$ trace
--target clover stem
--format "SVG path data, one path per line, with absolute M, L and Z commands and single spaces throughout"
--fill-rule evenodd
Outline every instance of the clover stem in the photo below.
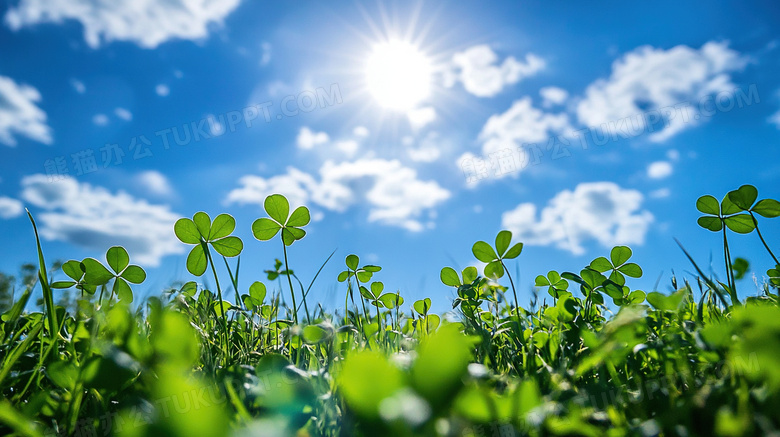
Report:
M 354 310 L 355 319 L 365 339 L 367 340 L 367 338 L 364 327 L 363 322 L 359 316 L 359 310 L 354 300 L 354 293 L 351 288 L 351 282 L 348 277 L 348 286 L 350 299 L 351 299 L 353 304 Z M 357 276 L 357 272 L 355 269 L 354 274 L 357 289 L 360 294 L 360 284 L 359 280 Z M 365 312 L 365 306 L 364 308 L 364 314 Z
M 732 301 L 732 305 L 739 305 L 739 302 L 735 286 L 735 281 L 733 277 L 733 272 L 731 268 L 731 260 L 726 231 L 726 226 L 724 225 L 722 230 L 724 243 L 724 258 L 726 266 L 727 281 L 729 282 L 729 288 L 730 296 Z
M 760 239 L 766 249 L 775 262 L 775 264 L 780 265 L 780 261 L 778 261 L 778 259 L 773 253 L 764 239 L 759 229 L 757 221 L 755 217 L 752 212 L 753 211 L 748 211 L 752 218 L 754 223 L 755 228 Z
M 377 312 L 378 334 L 381 333 L 381 324 L 379 307 L 378 302 L 378 297 L 374 302 Z M 384 335 L 383 337 L 383 347 L 385 342 L 384 339 Z
M 225 338 L 225 346 L 224 350 L 226 359 L 228 353 L 227 349 L 229 341 L 229 337 L 225 317 L 223 299 L 221 289 L 219 282 L 218 277 L 209 248 L 207 244 L 203 242 L 201 243 L 206 254 L 214 276 L 219 298 L 220 306 L 220 312 L 222 316 L 220 319 L 223 330 L 223 334 Z
M 348 278 L 347 284 L 348 282 L 348 288 L 347 292 L 345 296 L 345 307 L 344 324 L 347 325 L 349 324 L 348 315 L 348 308 L 349 298 L 351 294 L 351 282 Z
M 517 297 L 515 286 L 513 282 L 513 280 L 509 271 L 502 260 L 500 260 L 502 266 L 506 272 L 509 279 L 515 301 L 515 310 L 518 321 L 518 325 L 520 323 L 519 302 L 518 298 Z
M 297 312 L 297 308 L 294 291 L 290 276 L 290 271 L 288 262 L 288 258 L 286 249 L 286 245 L 283 240 L 283 249 L 285 264 L 286 275 L 288 280 L 292 300 L 293 314 L 294 323 L 297 325 L 298 323 Z

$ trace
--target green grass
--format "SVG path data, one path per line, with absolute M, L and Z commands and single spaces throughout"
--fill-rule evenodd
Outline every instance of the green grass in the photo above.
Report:
M 517 305 L 516 285 L 506 263 L 516 258 L 521 263 L 522 243 L 511 245 L 512 233 L 500 231 L 492 244 L 480 240 L 473 245 L 473 255 L 487 265 L 481 272 L 472 266 L 458 272 L 447 266 L 440 271 L 441 282 L 454 288 L 453 317 L 430 313 L 433 297 L 410 302 L 373 279 L 382 267 L 362 264 L 358 256 L 349 254 L 337 279 L 344 294 L 344 307 L 330 311 L 308 298 L 319 274 L 307 285 L 294 274 L 287 248 L 303 239 L 311 216 L 304 206 L 291 211 L 283 195 L 268 196 L 264 205 L 269 217 L 257 219 L 251 227 L 255 239 L 280 245 L 281 258 L 265 273 L 267 282 L 239 283 L 240 257 L 244 243 L 232 234 L 237 224 L 228 213 L 212 218 L 201 212 L 177 222 L 173 231 L 182 242 L 193 246 L 186 262 L 188 272 L 212 280 L 216 290 L 203 289 L 192 281 L 133 305 L 133 287 L 147 276 L 122 247 L 109 247 L 105 259 L 72 260 L 49 270 L 38 240 L 38 270 L 2 315 L 0 330 L 0 433 L 15 435 L 219 436 L 223 435 L 376 436 L 436 435 L 443 436 L 622 436 L 629 435 L 698 436 L 777 435 L 780 431 L 780 264 L 759 229 L 759 219 L 780 217 L 780 203 L 769 198 L 757 202 L 757 189 L 745 185 L 718 200 L 708 195 L 697 200 L 701 227 L 716 233 L 723 246 L 725 284 L 692 263 L 698 274 L 692 282 L 673 279 L 671 295 L 634 289 L 630 283 L 644 274 L 627 246 L 619 246 L 575 272 L 550 271 L 534 279 L 535 292 L 551 296 L 551 306 L 535 294 L 526 308 Z M 736 282 L 748 271 L 747 261 L 730 257 L 729 236 L 756 233 L 769 255 L 757 262 L 769 266 L 760 295 L 739 301 Z M 35 287 L 43 291 L 39 311 L 27 312 Z M 218 278 L 216 264 L 224 263 L 229 277 Z M 56 269 L 68 280 L 49 282 Z M 68 303 L 61 298 L 73 294 L 78 297 Z

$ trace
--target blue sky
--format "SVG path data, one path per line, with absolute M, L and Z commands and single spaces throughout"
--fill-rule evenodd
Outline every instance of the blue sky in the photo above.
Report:
M 577 271 L 615 245 L 628 244 L 646 273 L 633 287 L 667 290 L 672 270 L 680 274 L 692 268 L 674 242 L 677 237 L 701 263 L 723 273 L 718 236 L 696 227 L 695 199 L 702 194 L 722 195 L 746 182 L 758 186 L 760 197 L 780 198 L 780 92 L 779 8 L 770 2 L 747 2 L 714 8 L 705 2 L 661 2 L 649 8 L 613 2 L 586 5 L 543 2 L 494 2 L 488 6 L 471 2 L 298 2 L 288 5 L 233 0 L 189 2 L 187 6 L 148 1 L 78 2 L 68 0 L 7 1 L 0 12 L 0 224 L 3 236 L 0 269 L 11 272 L 35 257 L 34 238 L 22 208 L 28 207 L 40 223 L 47 260 L 102 257 L 108 247 L 122 243 L 150 275 L 138 292 L 155 295 L 173 280 L 190 279 L 184 267 L 187 247 L 173 237 L 172 222 L 199 211 L 234 214 L 244 243 L 240 281 L 245 288 L 281 255 L 280 242 L 256 242 L 249 231 L 253 219 L 263 216 L 262 198 L 276 191 L 310 207 L 314 217 L 305 239 L 290 248 L 291 265 L 306 281 L 334 249 L 336 254 L 318 281 L 313 297 L 332 309 L 342 302 L 343 286 L 334 280 L 348 253 L 384 267 L 376 278 L 411 301 L 433 296 L 435 310 L 447 310 L 452 292 L 438 281 L 440 267 L 473 265 L 472 242 L 493 239 L 500 229 L 510 229 L 526 246 L 516 265 L 521 303 L 528 302 L 534 277 L 551 269 Z M 749 258 L 759 279 L 771 262 L 754 235 L 733 238 L 733 254 Z M 770 244 L 780 241 L 777 224 L 766 219 L 762 229 Z M 741 294 L 756 294 L 749 278 L 741 283 Z

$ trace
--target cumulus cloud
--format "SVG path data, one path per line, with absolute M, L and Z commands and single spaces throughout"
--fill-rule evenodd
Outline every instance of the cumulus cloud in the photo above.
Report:
M 47 116 L 45 112 L 36 105 L 41 101 L 41 96 L 37 89 L 30 86 L 17 84 L 13 79 L 0 75 L 0 143 L 10 146 L 15 146 L 17 142 L 16 136 L 22 136 L 46 144 L 52 144 L 51 128 L 46 124 Z
M 60 23 L 70 20 L 79 21 L 83 27 L 84 38 L 89 46 L 96 48 L 102 44 L 114 41 L 128 41 L 133 42 L 144 48 L 154 48 L 162 43 L 172 39 L 194 40 L 204 38 L 208 35 L 210 26 L 221 25 L 223 21 L 239 4 L 241 0 L 199 0 L 177 1 L 129 0 L 96 1 L 74 0 L 21 0 L 16 7 L 11 7 L 5 15 L 5 24 L 14 31 L 41 23 Z
M 173 190 L 166 176 L 158 171 L 150 170 L 138 174 L 135 178 L 138 184 L 148 192 L 151 194 L 162 197 L 170 196 L 173 192 Z
M 691 102 L 691 111 L 696 111 L 694 103 L 705 96 L 715 93 L 733 91 L 735 86 L 731 81 L 730 73 L 742 69 L 748 60 L 727 46 L 726 42 L 708 42 L 698 49 L 680 45 L 667 50 L 645 46 L 635 49 L 613 63 L 611 76 L 607 79 L 599 79 L 587 87 L 583 101 L 578 104 L 576 112 L 580 122 L 589 126 L 596 126 L 634 116 L 648 111 L 671 107 L 680 103 Z M 662 128 L 656 130 L 650 137 L 650 141 L 661 142 L 686 128 L 694 125 L 696 113 L 690 112 L 686 118 L 671 111 Z M 645 128 L 646 119 L 639 117 L 638 122 Z
M 323 132 L 315 132 L 307 127 L 302 127 L 296 139 L 297 147 L 306 150 L 314 148 L 315 146 L 327 143 L 330 139 L 327 133 Z
M 181 216 L 170 211 L 169 206 L 151 204 L 142 199 L 137 199 L 121 191 L 115 194 L 104 188 L 78 182 L 69 176 L 55 183 L 49 183 L 47 175 L 35 174 L 22 179 L 22 199 L 29 204 L 44 209 L 36 217 L 39 222 L 41 236 L 45 239 L 67 242 L 100 253 L 115 245 L 123 245 L 136 263 L 152 267 L 158 266 L 162 257 L 183 252 L 185 247 L 175 238 L 172 225 Z
M 673 173 L 673 168 L 670 162 L 666 161 L 655 161 L 648 165 L 647 169 L 647 173 L 648 177 L 655 179 L 661 179 L 665 178 L 669 176 Z
M 461 82 L 466 91 L 478 97 L 491 97 L 497 95 L 506 87 L 534 75 L 545 68 L 545 60 L 529 52 L 521 62 L 511 56 L 506 58 L 500 64 L 498 56 L 488 45 L 478 45 L 469 48 L 465 51 L 454 54 L 451 63 L 451 69 L 445 74 L 444 85 L 448 87 L 452 86 L 457 82 Z
M 643 195 L 638 191 L 622 188 L 611 182 L 580 183 L 574 190 L 565 190 L 558 193 L 537 215 L 537 207 L 531 203 L 523 203 L 502 215 L 502 226 L 512 232 L 518 240 L 530 245 L 553 246 L 580 256 L 585 252 L 583 242 L 594 241 L 607 248 L 622 244 L 643 244 L 648 229 L 654 218 L 647 210 L 641 210 Z
M 0 218 L 4 219 L 8 219 L 12 218 L 17 217 L 23 213 L 23 207 L 21 202 L 15 199 L 3 196 L 0 196 Z
M 548 108 L 557 105 L 561 105 L 565 102 L 569 95 L 567 91 L 561 88 L 552 86 L 548 87 L 541 88 L 539 92 L 543 100 L 542 107 Z
M 342 212 L 361 202 L 369 206 L 367 221 L 400 227 L 412 231 L 420 231 L 433 223 L 423 223 L 424 213 L 434 214 L 434 208 L 450 197 L 450 192 L 433 181 L 423 181 L 418 178 L 415 170 L 404 166 L 397 160 L 369 159 L 360 159 L 352 162 L 335 163 L 331 161 L 324 162 L 317 178 L 307 173 L 291 167 L 287 169 L 287 173 L 268 178 L 252 175 L 243 176 L 239 181 L 240 186 L 228 194 L 227 203 L 252 204 L 261 205 L 268 195 L 276 193 L 285 194 L 292 204 L 316 206 L 332 211 Z
M 407 112 L 407 117 L 413 130 L 417 131 L 436 120 L 437 114 L 433 107 L 427 106 L 429 107 L 425 107 L 413 109 Z
M 561 134 L 571 129 L 568 115 L 564 113 L 554 114 L 545 112 L 532 106 L 530 97 L 526 96 L 514 102 L 510 108 L 504 113 L 491 116 L 484 126 L 479 136 L 483 143 L 483 153 L 488 154 L 503 149 L 515 147 L 525 144 L 545 142 L 552 135 Z

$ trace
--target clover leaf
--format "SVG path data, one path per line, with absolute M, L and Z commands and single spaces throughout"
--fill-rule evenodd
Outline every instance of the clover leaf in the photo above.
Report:
M 364 283 L 368 283 L 371 279 L 374 273 L 381 271 L 381 267 L 374 265 L 365 265 L 359 268 L 359 256 L 352 254 L 346 257 L 345 263 L 347 270 L 340 272 L 337 278 L 339 282 L 344 282 L 353 277 L 356 277 L 359 282 Z
M 255 220 L 252 226 L 253 235 L 260 241 L 267 241 L 273 238 L 281 231 L 282 240 L 285 246 L 289 246 L 304 237 L 306 233 L 302 228 L 310 223 L 310 214 L 308 208 L 301 206 L 297 208 L 290 215 L 289 210 L 289 203 L 285 197 L 279 194 L 274 194 L 267 197 L 264 202 L 264 208 L 269 217 Z
M 567 280 L 562 278 L 558 272 L 554 271 L 549 271 L 546 277 L 542 275 L 537 276 L 535 280 L 535 285 L 541 287 L 548 287 L 548 293 L 557 300 L 560 296 L 560 293 L 567 291 L 569 284 Z
M 621 286 L 625 285 L 625 276 L 636 278 L 641 277 L 643 273 L 641 267 L 635 263 L 629 263 L 628 261 L 632 255 L 632 250 L 626 246 L 616 246 L 611 251 L 609 260 L 604 257 L 600 257 L 592 261 L 589 267 L 594 270 L 600 273 L 604 273 L 611 270 L 611 272 L 608 279 Z
M 84 269 L 82 269 L 82 263 L 75 260 L 70 260 L 65 263 L 61 267 L 64 273 L 72 280 L 70 281 L 58 281 L 51 284 L 51 288 L 56 289 L 66 289 L 74 286 L 83 292 L 86 292 L 93 295 L 96 292 L 97 286 L 88 283 L 85 278 L 86 273 Z
M 208 244 L 212 246 L 216 252 L 225 257 L 236 257 L 243 251 L 243 243 L 239 237 L 229 235 L 235 230 L 235 220 L 230 214 L 220 214 L 212 221 L 206 212 L 196 212 L 192 219 L 182 218 L 175 223 L 174 230 L 178 239 L 184 243 L 195 245 L 187 256 L 187 268 L 190 273 L 198 277 L 205 273 L 208 263 Z
M 480 261 L 487 263 L 484 269 L 485 276 L 496 279 L 503 277 L 504 273 L 503 259 L 513 259 L 521 254 L 523 247 L 523 243 L 518 243 L 510 248 L 512 233 L 506 230 L 502 230 L 498 234 L 495 240 L 495 249 L 486 242 L 482 241 L 478 241 L 473 245 L 472 250 L 473 255 Z
M 146 272 L 139 266 L 130 264 L 129 254 L 122 246 L 115 246 L 108 249 L 106 256 L 107 263 L 110 269 L 106 267 L 99 261 L 93 258 L 87 258 L 80 262 L 71 260 L 63 265 L 63 271 L 76 282 L 62 282 L 53 284 L 60 288 L 66 288 L 74 285 L 93 294 L 97 287 L 104 285 L 114 279 L 111 292 L 116 295 L 121 301 L 133 302 L 133 293 L 129 283 L 140 284 L 146 279 Z M 80 276 L 75 264 L 78 263 L 78 269 L 84 274 Z
M 748 184 L 727 194 L 720 203 L 712 195 L 706 195 L 699 198 L 696 204 L 697 209 L 706 215 L 699 218 L 697 222 L 700 226 L 714 232 L 720 232 L 724 226 L 736 233 L 747 234 L 753 231 L 757 225 L 749 212 L 757 197 L 757 190 Z M 770 198 L 766 200 L 759 209 L 761 215 L 767 214 L 771 217 L 776 209 L 780 216 L 780 208 L 776 208 L 772 202 L 778 203 Z

